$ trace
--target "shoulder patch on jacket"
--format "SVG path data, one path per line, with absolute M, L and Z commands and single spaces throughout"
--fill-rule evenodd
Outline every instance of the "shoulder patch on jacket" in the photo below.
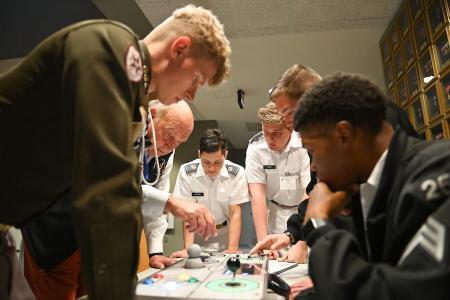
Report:
M 250 144 L 262 138 L 263 136 L 263 132 L 261 131 L 259 132 L 249 139 L 249 142 Z
M 237 175 L 239 171 L 239 167 L 234 165 L 226 164 L 226 168 L 229 174 L 236 176 Z
M 184 167 L 187 174 L 189 174 L 197 171 L 199 164 L 200 163 L 193 163 L 185 165 L 185 167 Z

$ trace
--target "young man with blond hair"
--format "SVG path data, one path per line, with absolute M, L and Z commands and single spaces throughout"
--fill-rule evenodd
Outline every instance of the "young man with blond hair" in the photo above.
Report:
M 199 7 L 189 5 L 176 11 L 142 41 L 125 25 L 109 20 L 84 21 L 64 28 L 43 41 L 16 67 L 0 77 L 0 170 L 0 222 L 20 227 L 48 209 L 52 204 L 64 197 L 72 198 L 75 231 L 80 249 L 83 280 L 90 299 L 129 299 L 133 298 L 138 257 L 138 241 L 141 230 L 141 197 L 138 160 L 132 146 L 142 132 L 143 122 L 139 107 L 146 104 L 147 99 L 158 99 L 166 105 L 184 99 L 193 101 L 197 89 L 206 84 L 217 85 L 227 78 L 229 71 L 230 46 L 219 21 L 211 12 Z M 216 233 L 214 218 L 204 206 L 163 194 L 152 193 L 154 215 L 170 212 L 188 222 L 190 230 L 206 237 Z
M 297 212 L 297 206 L 306 196 L 305 190 L 310 180 L 309 159 L 306 151 L 302 146 L 299 136 L 286 123 L 284 119 L 277 111 L 274 103 L 270 102 L 258 110 L 258 115 L 262 125 L 262 131 L 249 140 L 246 158 L 246 174 L 249 185 L 254 222 L 258 241 L 264 239 L 269 234 L 285 232 L 287 219 L 293 214 Z
M 280 115 L 282 115 L 289 127 L 293 128 L 293 119 L 297 103 L 300 98 L 308 89 L 321 80 L 321 76 L 317 72 L 311 68 L 300 64 L 294 64 L 284 72 L 270 92 L 270 100 L 274 102 Z

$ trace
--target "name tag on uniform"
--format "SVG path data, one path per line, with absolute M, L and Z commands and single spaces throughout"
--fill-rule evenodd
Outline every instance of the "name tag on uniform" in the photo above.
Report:
M 191 195 L 195 197 L 204 196 L 204 193 L 202 192 L 192 192 L 192 194 Z
M 276 165 L 263 165 L 263 169 L 266 170 L 272 170 L 276 169 Z
M 296 186 L 297 178 L 299 176 L 281 176 L 280 179 L 280 190 L 296 190 Z

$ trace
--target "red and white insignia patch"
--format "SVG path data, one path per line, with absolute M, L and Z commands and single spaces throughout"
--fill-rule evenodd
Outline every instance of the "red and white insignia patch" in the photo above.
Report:
M 139 53 L 133 45 L 130 45 L 127 52 L 126 57 L 126 65 L 127 75 L 130 81 L 135 82 L 137 82 L 141 81 L 143 74 L 143 69 L 141 57 Z

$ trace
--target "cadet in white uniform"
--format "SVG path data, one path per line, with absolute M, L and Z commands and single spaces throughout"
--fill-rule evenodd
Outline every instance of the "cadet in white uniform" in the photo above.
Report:
M 247 149 L 246 160 L 246 174 L 252 199 L 252 209 L 256 232 L 258 240 L 262 239 L 269 233 L 281 233 L 285 231 L 288 218 L 297 211 L 298 204 L 307 197 L 305 191 L 310 179 L 310 166 L 307 151 L 303 148 L 299 135 L 286 125 L 282 116 L 278 114 L 274 103 L 270 102 L 258 111 L 259 118 L 262 123 L 263 131 L 251 138 Z M 269 214 L 266 213 L 269 207 Z M 268 208 L 266 203 L 268 199 Z
M 238 252 L 241 227 L 241 208 L 240 204 L 249 201 L 248 188 L 244 168 L 236 164 L 226 160 L 227 153 L 226 138 L 220 130 L 216 129 L 208 129 L 201 135 L 198 154 L 200 158 L 193 161 L 182 165 L 179 171 L 176 184 L 174 190 L 174 195 L 187 197 L 196 202 L 205 205 L 215 217 L 218 231 L 217 237 L 211 237 L 206 242 L 199 236 L 195 236 L 186 230 L 184 232 L 184 249 L 173 253 L 172 256 L 179 257 L 187 256 L 186 250 L 188 246 L 194 242 L 202 246 L 204 250 L 212 249 L 232 253 Z

